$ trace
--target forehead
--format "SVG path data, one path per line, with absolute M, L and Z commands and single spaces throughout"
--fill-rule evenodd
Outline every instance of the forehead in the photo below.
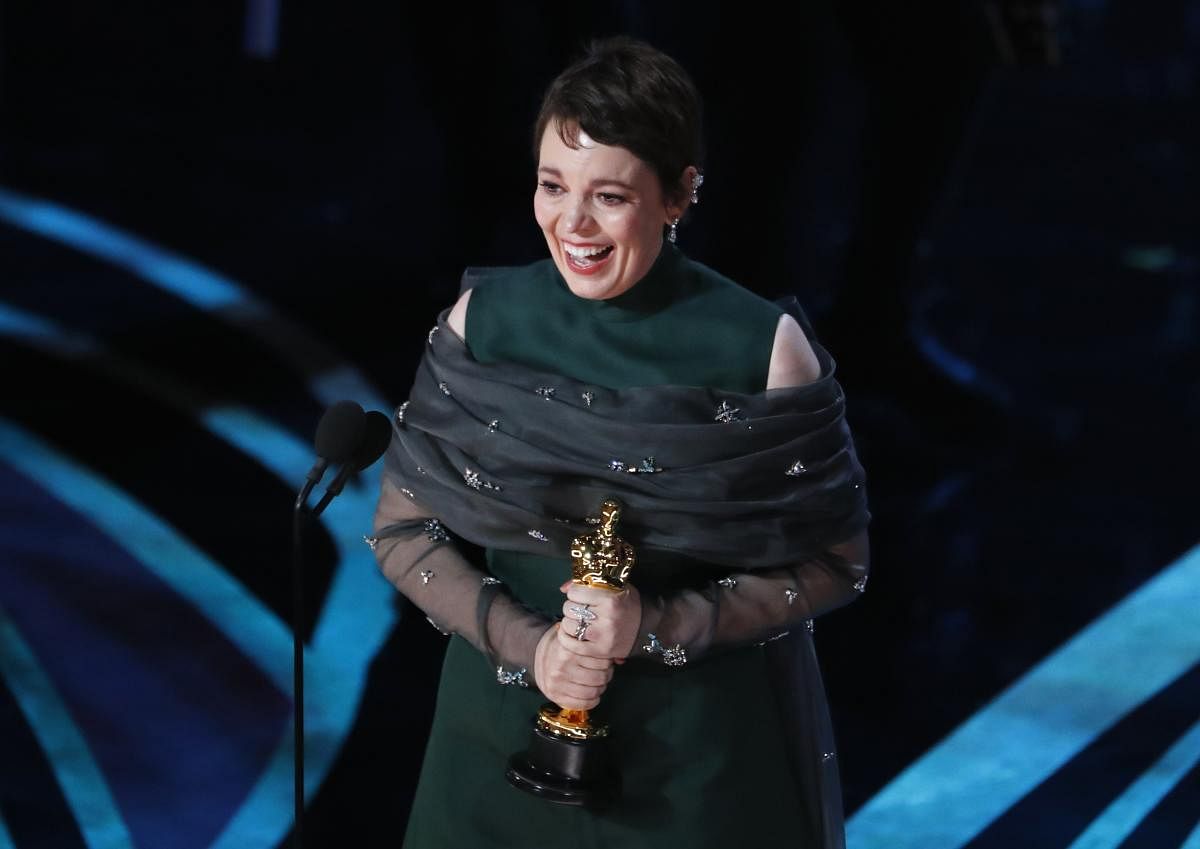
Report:
M 591 139 L 581 132 L 579 148 L 568 147 L 559 136 L 556 125 L 551 121 L 543 134 L 540 147 L 539 167 L 556 169 L 566 177 L 575 177 L 589 180 L 614 179 L 636 185 L 655 178 L 649 166 L 626 148 L 602 144 Z

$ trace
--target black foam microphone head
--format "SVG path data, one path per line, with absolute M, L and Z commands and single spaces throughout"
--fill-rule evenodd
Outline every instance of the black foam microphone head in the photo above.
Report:
M 354 457 L 363 440 L 366 418 L 363 408 L 358 403 L 346 400 L 337 402 L 328 409 L 322 417 L 318 425 L 314 442 L 315 449 L 318 456 L 333 462 L 345 462 Z
M 364 470 L 376 462 L 388 448 L 393 431 L 389 417 L 381 412 L 373 410 L 365 413 L 364 430 L 362 440 L 358 450 L 355 454 L 353 462 L 357 470 Z

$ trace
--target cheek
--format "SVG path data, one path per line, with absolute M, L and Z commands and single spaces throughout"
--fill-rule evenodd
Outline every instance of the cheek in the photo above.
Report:
M 556 217 L 543 198 L 539 195 L 535 194 L 533 208 L 535 219 L 542 230 L 548 231 L 553 230 Z
M 621 211 L 615 211 L 598 219 L 601 229 L 611 238 L 615 241 L 627 244 L 640 241 L 640 235 L 637 217 Z
M 612 229 L 620 233 L 620 239 L 629 244 L 642 248 L 650 248 L 659 236 L 655 220 L 650 216 L 640 214 L 635 216 L 627 216 L 618 221 L 612 222 Z

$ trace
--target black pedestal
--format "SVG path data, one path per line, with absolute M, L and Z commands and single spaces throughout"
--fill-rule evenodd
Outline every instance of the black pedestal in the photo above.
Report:
M 528 751 L 512 755 L 505 776 L 512 785 L 553 803 L 600 809 L 610 806 L 620 794 L 619 774 L 609 764 L 605 737 L 577 740 L 558 736 L 535 726 Z

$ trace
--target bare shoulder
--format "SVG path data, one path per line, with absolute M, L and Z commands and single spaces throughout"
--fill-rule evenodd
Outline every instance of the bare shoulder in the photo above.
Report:
M 465 341 L 466 337 L 466 332 L 465 325 L 468 305 L 473 289 L 467 289 L 460 297 L 451 310 L 447 319 L 447 324 L 455 333 L 460 339 Z
M 768 374 L 767 389 L 800 386 L 815 382 L 821 375 L 820 365 L 810 343 L 801 327 L 793 317 L 785 313 L 780 317 L 776 330 Z

